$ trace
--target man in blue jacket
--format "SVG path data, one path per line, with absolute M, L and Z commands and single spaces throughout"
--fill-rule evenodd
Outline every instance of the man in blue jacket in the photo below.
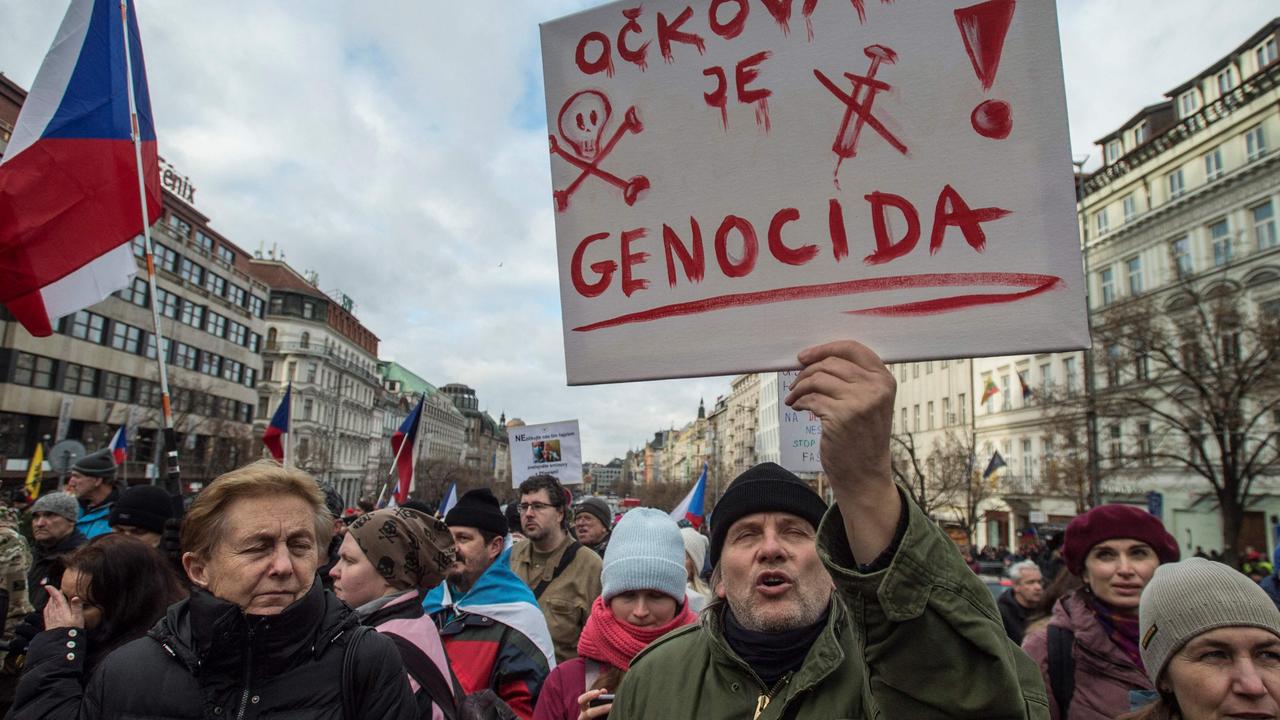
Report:
M 119 495 L 116 485 L 116 465 L 110 449 L 105 448 L 80 458 L 74 463 L 67 484 L 67 490 L 76 497 L 82 509 L 81 515 L 76 525 L 77 529 L 88 538 L 112 532 L 109 522 L 110 512 Z

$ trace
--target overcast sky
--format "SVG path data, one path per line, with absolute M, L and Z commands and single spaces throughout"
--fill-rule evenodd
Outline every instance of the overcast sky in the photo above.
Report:
M 728 377 L 566 388 L 537 23 L 601 3 L 577 0 L 413 2 L 139 0 L 139 14 L 161 154 L 193 179 L 197 206 L 219 231 L 250 252 L 278 245 L 295 269 L 318 271 L 322 290 L 341 290 L 356 299 L 358 317 L 381 338 L 380 352 L 440 385 L 459 381 L 476 388 L 482 408 L 535 423 L 580 418 L 586 460 L 605 461 L 641 444 L 657 429 L 681 426 L 693 417 L 701 397 L 710 405 L 728 390 Z M 1073 153 L 1098 157 L 1091 142 L 1234 48 L 1278 13 L 1273 0 L 1058 0 Z M 52 0 L 0 0 L 0 71 L 28 88 L 61 20 L 66 4 Z

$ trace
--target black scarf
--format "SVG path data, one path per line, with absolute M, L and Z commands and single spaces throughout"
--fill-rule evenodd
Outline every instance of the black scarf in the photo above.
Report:
M 767 687 L 772 689 L 780 678 L 799 669 L 803 664 L 811 647 L 828 623 L 830 603 L 819 619 L 811 625 L 792 630 L 773 633 L 758 632 L 742 627 L 727 604 L 724 607 L 724 636 L 731 649 L 751 667 Z

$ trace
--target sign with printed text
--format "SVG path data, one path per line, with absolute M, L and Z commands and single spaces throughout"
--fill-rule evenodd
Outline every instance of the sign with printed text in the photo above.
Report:
M 1057 20 L 1053 1 L 895 2 L 884 0 L 633 0 L 611 3 L 541 25 L 552 184 L 568 382 L 581 384 L 796 368 L 796 353 L 805 346 L 842 338 L 857 339 L 893 361 L 1082 348 L 1088 340 Z
M 582 484 L 583 480 L 581 454 L 581 439 L 578 421 L 572 420 L 539 425 L 527 425 L 508 428 L 513 487 L 518 487 L 525 480 L 534 475 L 547 474 L 556 476 L 562 485 Z
M 794 410 L 779 401 L 779 431 L 780 465 L 790 471 L 799 473 L 818 472 L 823 471 L 819 452 L 822 429 L 821 420 L 811 412 Z M 777 373 L 778 398 L 787 398 L 800 371 L 785 371 Z

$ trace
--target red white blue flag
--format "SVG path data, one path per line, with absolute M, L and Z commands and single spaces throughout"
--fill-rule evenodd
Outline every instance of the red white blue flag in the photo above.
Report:
M 705 491 L 708 467 L 705 462 L 698 480 L 685 497 L 669 515 L 675 521 L 685 520 L 689 521 L 695 529 L 701 528 L 704 518 Z
M 412 488 L 416 453 L 416 444 L 425 394 L 411 413 L 407 416 L 391 439 L 391 449 L 394 458 L 398 480 L 393 498 L 398 506 L 409 499 L 409 493 Z
M 284 463 L 286 459 L 285 457 L 284 436 L 289 432 L 291 389 L 291 383 L 287 388 L 281 402 L 274 414 L 270 423 L 264 432 L 262 441 L 277 461 Z
M 0 165 L 0 300 L 33 336 L 51 335 L 54 319 L 92 305 L 125 286 L 137 270 L 128 242 L 143 231 L 136 150 L 132 139 L 135 124 L 141 140 L 141 160 L 146 187 L 148 224 L 156 222 L 162 211 L 156 139 L 133 0 L 73 0 L 27 96 Z M 127 29 L 135 116 L 130 110 L 125 38 Z
M 123 464 L 126 460 L 128 451 L 126 426 L 121 426 L 114 435 L 110 444 L 113 457 L 117 465 Z

